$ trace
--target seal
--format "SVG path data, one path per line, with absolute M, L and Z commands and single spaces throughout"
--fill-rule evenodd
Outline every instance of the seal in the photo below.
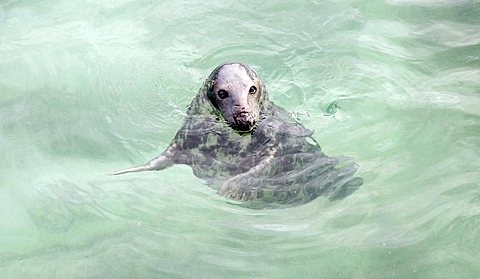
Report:
M 163 170 L 175 164 L 185 164 L 190 166 L 196 176 L 203 179 L 220 194 L 230 199 L 242 201 L 244 206 L 258 208 L 298 205 L 312 200 L 321 195 L 331 200 L 342 198 L 357 190 L 364 182 L 361 178 L 353 176 L 358 166 L 347 157 L 327 157 L 313 137 L 313 133 L 291 117 L 289 113 L 269 100 L 266 86 L 252 68 L 239 62 L 229 62 L 216 67 L 206 80 L 189 107 L 185 121 L 166 150 L 157 157 L 143 165 L 114 172 L 113 175 L 144 171 Z

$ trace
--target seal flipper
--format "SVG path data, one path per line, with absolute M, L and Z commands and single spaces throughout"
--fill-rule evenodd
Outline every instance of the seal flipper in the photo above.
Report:
M 242 173 L 232 177 L 223 183 L 222 187 L 219 191 L 220 194 L 227 198 L 230 198 L 236 200 L 245 201 L 253 199 L 257 197 L 257 187 L 248 183 L 248 178 L 259 174 L 267 168 L 270 164 L 270 162 L 274 157 L 277 151 L 276 147 L 270 147 L 267 153 L 258 164 L 250 169 L 246 172 Z
M 162 155 L 159 156 L 151 160 L 147 163 L 146 164 L 135 167 L 124 169 L 109 174 L 112 175 L 118 175 L 122 174 L 135 172 L 150 171 L 156 171 L 165 169 L 173 165 L 175 163 L 169 158 L 162 154 Z
M 146 164 L 121 170 L 109 174 L 112 175 L 119 175 L 127 173 L 137 172 L 150 171 L 157 171 L 165 169 L 171 166 L 175 163 L 173 159 L 173 155 L 177 144 L 172 144 L 159 156 L 151 160 Z
M 121 170 L 110 173 L 108 174 L 111 175 L 119 175 L 127 173 L 136 172 L 148 171 L 152 170 L 148 168 L 148 165 L 142 165 L 140 166 L 134 167 Z

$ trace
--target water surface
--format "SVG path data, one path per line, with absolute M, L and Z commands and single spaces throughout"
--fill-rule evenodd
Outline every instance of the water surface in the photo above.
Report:
M 237 1 L 7 1 L 0 3 L 0 272 L 2 278 L 254 278 L 475 278 L 480 272 L 480 159 L 480 3 L 476 1 L 431 0 L 343 1 L 283 1 L 279 2 Z M 187 106 L 211 70 L 219 64 L 233 59 L 252 65 L 268 85 L 271 100 L 291 112 L 311 131 L 327 155 L 354 157 L 365 185 L 345 199 L 331 202 L 322 197 L 302 206 L 276 210 L 251 210 L 231 204 L 211 190 L 185 166 L 175 166 L 165 171 L 117 177 L 106 176 L 110 171 L 147 161 L 162 152 L 182 124 Z

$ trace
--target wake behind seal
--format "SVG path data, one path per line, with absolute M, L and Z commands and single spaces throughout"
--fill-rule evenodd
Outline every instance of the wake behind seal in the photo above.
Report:
M 292 118 L 288 112 L 269 101 L 267 88 L 254 70 L 245 64 L 233 62 L 220 65 L 214 69 L 201 88 L 189 107 L 185 121 L 166 150 L 146 164 L 112 173 L 114 175 L 144 171 L 163 170 L 175 164 L 189 165 L 196 176 L 205 180 L 213 188 L 226 198 L 243 201 L 244 207 L 259 208 L 298 205 L 312 200 L 321 195 L 333 200 L 345 197 L 359 188 L 363 183 L 363 179 L 353 176 L 358 167 L 347 158 L 339 158 L 326 156 L 312 136 L 312 132 Z

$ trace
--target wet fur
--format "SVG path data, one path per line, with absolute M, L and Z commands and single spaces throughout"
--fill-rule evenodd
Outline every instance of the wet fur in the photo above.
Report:
M 162 170 L 174 164 L 185 164 L 191 166 L 195 175 L 206 180 L 211 187 L 218 190 L 221 195 L 231 199 L 243 201 L 245 206 L 256 208 L 273 207 L 305 203 L 321 195 L 334 199 L 345 197 L 362 185 L 362 178 L 353 177 L 357 166 L 347 158 L 327 157 L 312 136 L 312 132 L 296 121 L 283 109 L 269 101 L 267 89 L 256 73 L 249 67 L 240 63 L 226 63 L 216 68 L 205 82 L 189 107 L 185 121 L 170 145 L 161 155 L 144 165 L 116 172 L 114 174 L 152 170 Z M 228 90 L 233 95 L 221 100 L 218 95 L 219 89 Z M 259 94 L 241 95 L 250 93 L 244 91 L 252 86 L 256 86 Z

